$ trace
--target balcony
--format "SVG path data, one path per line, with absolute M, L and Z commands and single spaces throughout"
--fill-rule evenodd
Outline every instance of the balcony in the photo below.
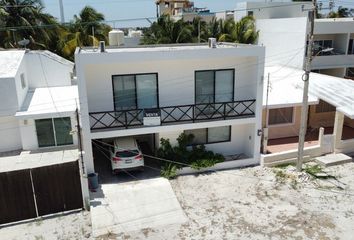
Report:
M 201 122 L 217 120 L 224 120 L 251 117 L 255 117 L 255 106 L 256 100 L 247 100 L 218 103 L 208 103 L 189 105 L 172 106 L 168 107 L 162 107 L 158 109 L 140 109 L 116 111 L 93 112 L 89 113 L 91 130 L 118 129 L 124 129 L 142 127 L 167 125 L 176 124 Z M 152 120 L 155 122 L 147 124 L 147 120 Z

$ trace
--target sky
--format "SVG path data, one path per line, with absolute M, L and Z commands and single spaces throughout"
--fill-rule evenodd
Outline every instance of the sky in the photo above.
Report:
M 64 5 L 64 13 L 66 21 L 70 21 L 75 13 L 77 15 L 84 6 L 89 5 L 105 15 L 106 20 L 129 19 L 135 18 L 156 17 L 156 5 L 154 4 L 155 0 L 62 0 Z M 237 2 L 243 2 L 247 0 L 194 0 L 196 7 L 206 7 L 213 11 L 231 10 L 235 9 Z M 42 0 L 45 6 L 46 11 L 59 19 L 60 19 L 59 0 Z M 145 20 L 140 20 L 138 21 L 123 21 L 112 23 L 111 25 L 116 28 L 125 27 L 148 26 L 150 24 Z M 342 5 L 354 8 L 354 0 L 335 0 L 336 7 Z M 250 1 L 266 1 L 264 0 L 248 0 Z M 330 0 L 321 0 L 326 3 Z M 291 0 L 282 0 L 286 2 Z M 328 4 L 324 4 L 325 7 Z
M 63 0 L 65 20 L 70 21 L 74 14 L 78 14 L 85 5 L 89 5 L 105 15 L 106 20 L 127 19 L 147 17 L 156 17 L 156 5 L 154 4 L 155 0 Z M 196 7 L 207 7 L 213 11 L 230 10 L 235 8 L 237 0 L 194 0 Z M 59 0 L 42 0 L 45 6 L 46 11 L 59 19 L 60 19 Z M 145 20 L 143 21 L 131 21 L 115 23 L 115 27 L 127 27 L 138 26 L 142 24 L 149 25 L 149 23 Z

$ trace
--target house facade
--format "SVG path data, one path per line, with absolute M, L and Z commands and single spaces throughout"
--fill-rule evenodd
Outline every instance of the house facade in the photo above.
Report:
M 78 79 L 83 136 L 84 158 L 89 173 L 95 171 L 92 149 L 92 141 L 96 139 L 104 141 L 120 137 L 131 136 L 141 141 L 147 141 L 153 151 L 158 148 L 161 138 L 169 139 L 172 144 L 176 144 L 178 136 L 182 133 L 192 133 L 195 137 L 194 144 L 205 144 L 207 149 L 228 156 L 242 153 L 248 160 L 243 165 L 258 164 L 259 159 L 264 61 L 264 48 L 259 46 L 226 44 L 218 44 L 214 49 L 206 45 L 176 45 L 130 48 L 108 48 L 103 52 L 86 49 L 77 49 L 75 56 L 76 67 Z
M 76 126 L 75 114 L 77 95 L 77 86 L 73 86 L 72 76 L 74 64 L 48 51 L 9 50 L 0 52 L 0 127 L 1 135 L 7 138 L 0 138 L 0 152 L 5 152 L 17 150 L 36 150 L 42 148 L 75 145 L 77 144 L 77 138 L 71 134 L 72 130 Z

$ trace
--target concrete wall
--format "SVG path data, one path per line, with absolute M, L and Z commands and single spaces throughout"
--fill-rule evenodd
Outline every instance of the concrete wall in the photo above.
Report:
M 302 8 L 309 9 L 311 6 L 311 4 L 307 2 L 298 2 L 293 4 L 289 1 L 283 0 L 279 0 L 275 2 L 245 2 L 237 3 L 235 14 L 235 18 L 238 22 L 242 17 L 247 16 L 248 11 L 252 11 L 255 19 L 269 19 L 284 18 L 288 18 L 307 17 L 307 12 L 302 10 Z
M 223 69 L 235 69 L 235 100 L 255 99 L 257 94 L 257 88 L 255 87 L 257 82 L 257 59 L 249 57 L 240 58 L 240 57 L 232 58 L 218 58 L 182 60 L 175 59 L 171 59 L 164 61 L 155 61 L 152 59 L 147 62 L 138 60 L 134 64 L 128 63 L 118 63 L 89 65 L 85 66 L 85 77 L 87 86 L 88 102 L 89 112 L 114 111 L 113 100 L 112 75 L 123 74 L 146 73 L 158 73 L 158 80 L 159 102 L 160 107 L 167 106 L 175 106 L 195 103 L 195 71 L 200 70 Z
M 28 78 L 30 88 L 48 87 L 63 86 L 71 86 L 71 74 L 73 71 L 73 65 L 63 63 L 48 56 L 39 52 L 29 52 L 25 54 L 25 58 L 27 66 Z
M 20 120 L 19 123 L 20 128 L 21 138 L 23 149 L 24 150 L 35 150 L 39 149 L 37 136 L 35 124 L 35 119 L 32 119 L 28 120 Z M 61 117 L 71 117 L 71 126 L 73 130 L 76 130 L 75 126 L 77 125 L 75 118 L 73 115 L 64 115 Z M 73 145 L 77 145 L 78 141 L 76 131 L 73 136 Z M 56 148 L 54 147 L 49 147 L 52 148 Z
M 8 151 L 17 150 L 22 148 L 21 138 L 20 133 L 18 120 L 14 117 L 12 116 L 8 116 L 10 117 L 0 117 L 0 152 L 4 152 Z
M 0 116 L 13 116 L 16 112 L 18 110 L 18 106 L 17 91 L 14 78 L 2 78 L 0 81 Z
M 291 137 L 298 136 L 299 134 L 301 115 L 301 107 L 294 107 L 293 116 L 293 123 L 289 124 L 268 125 L 268 139 L 273 139 Z M 263 110 L 263 117 L 262 122 L 264 127 L 266 122 L 267 121 L 265 111 L 267 110 Z
M 281 19 L 257 19 L 256 23 L 256 27 L 259 32 L 258 44 L 266 46 L 266 65 L 269 66 L 279 64 L 297 68 L 302 68 L 304 60 L 307 28 L 307 18 L 283 18 Z
M 251 158 L 253 157 L 254 141 L 254 130 L 255 124 L 246 124 L 242 125 L 231 125 L 231 142 L 226 142 L 209 144 L 205 144 L 207 150 L 213 151 L 215 153 L 219 153 L 226 156 L 229 155 L 241 154 L 242 153 L 246 155 Z M 158 134 L 159 138 L 169 139 L 172 145 L 178 144 L 176 140 L 183 131 L 176 131 L 174 132 L 162 132 Z

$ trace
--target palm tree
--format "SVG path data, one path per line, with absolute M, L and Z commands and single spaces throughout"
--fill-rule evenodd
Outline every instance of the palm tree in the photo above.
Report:
M 230 33 L 226 33 L 222 34 L 219 38 L 219 41 L 233 42 L 240 43 L 248 44 L 252 44 L 256 42 L 258 38 L 258 31 L 256 31 L 254 18 L 251 16 L 247 16 L 245 17 L 244 17 L 233 25 L 231 21 L 231 23 L 227 23 L 227 28 L 229 32 Z
M 341 6 L 339 6 L 337 11 L 335 12 L 336 11 L 331 11 L 328 15 L 329 18 L 338 18 L 353 17 L 354 15 L 354 9 L 344 8 Z
M 144 32 L 144 36 L 142 40 L 142 44 L 160 44 L 181 43 L 191 43 L 193 38 L 192 34 L 193 30 L 192 25 L 183 21 L 184 20 L 173 21 L 169 16 L 165 15 L 157 19 L 157 22 L 152 23 L 151 27 Z
M 107 41 L 108 32 L 111 30 L 110 26 L 102 23 L 105 19 L 103 14 L 98 12 L 93 8 L 89 6 L 85 6 L 81 11 L 79 15 L 74 15 L 74 20 L 70 24 L 66 31 L 62 31 L 61 34 L 60 47 L 61 45 L 62 54 L 67 57 L 72 59 L 76 47 L 90 46 L 94 45 L 98 45 L 99 41 Z
M 51 37 L 56 35 L 58 24 L 55 18 L 52 16 L 43 12 L 44 8 L 40 0 L 0 0 L 0 19 L 1 25 L 7 27 L 0 32 L 0 45 L 3 47 L 17 47 L 17 41 L 25 38 L 30 40 L 30 44 L 29 47 L 36 49 L 45 48 L 51 41 Z M 51 25 L 51 28 L 44 28 L 43 25 Z

